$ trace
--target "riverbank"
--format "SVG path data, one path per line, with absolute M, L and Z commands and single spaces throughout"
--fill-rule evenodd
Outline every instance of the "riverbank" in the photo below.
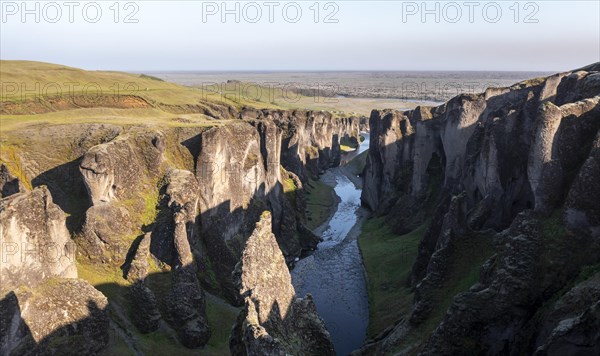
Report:
M 364 270 L 357 240 L 361 230 L 361 225 L 368 215 L 367 211 L 361 207 L 360 197 L 362 184 L 359 177 L 345 166 L 328 169 L 320 178 L 319 182 L 333 190 L 337 198 L 333 212 L 324 223 L 312 230 L 324 239 L 315 252 L 297 262 L 292 272 L 292 281 L 298 295 L 312 294 L 318 311 L 323 319 L 335 345 L 337 355 L 346 355 L 362 346 L 365 339 L 369 316 L 367 291 Z M 368 148 L 368 140 L 361 145 L 357 154 L 363 152 Z

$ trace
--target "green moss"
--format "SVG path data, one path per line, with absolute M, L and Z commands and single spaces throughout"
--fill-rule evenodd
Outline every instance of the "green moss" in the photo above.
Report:
M 32 188 L 31 182 L 28 179 L 22 163 L 18 151 L 18 145 L 13 142 L 12 146 L 4 142 L 0 142 L 0 164 L 5 164 L 10 174 L 19 179 L 23 185 L 27 188 L 31 190 Z
M 252 153 L 249 153 L 246 158 L 244 162 L 244 169 L 246 170 L 250 169 L 255 166 L 256 166 L 259 160 L 259 158 L 256 154 Z
M 318 148 L 314 146 L 306 146 L 305 148 L 305 152 L 308 157 L 311 158 L 317 158 L 319 154 L 318 153 Z
M 298 188 L 292 178 L 285 178 L 282 183 L 283 185 L 284 194 L 285 193 L 291 193 L 295 192 Z
M 552 242 L 558 242 L 567 234 L 567 230 L 566 230 L 562 221 L 562 209 L 557 209 L 547 218 L 542 220 L 542 237 Z
M 158 213 L 158 201 L 159 199 L 158 190 L 151 190 L 144 194 L 143 193 L 144 205 L 144 210 L 141 215 L 140 220 L 142 224 L 147 225 L 151 224 L 155 219 Z

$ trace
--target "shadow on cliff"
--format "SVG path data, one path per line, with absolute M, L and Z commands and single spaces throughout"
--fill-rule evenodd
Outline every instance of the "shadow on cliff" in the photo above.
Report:
M 7 356 L 36 355 L 68 355 L 95 354 L 103 349 L 102 345 L 108 342 L 108 335 L 109 321 L 105 314 L 106 310 L 100 308 L 93 299 L 87 301 L 87 312 L 88 316 L 71 323 L 61 326 L 36 342 L 34 334 L 27 323 L 23 318 L 18 296 L 11 290 L 0 301 L 0 353 Z M 97 339 L 98 328 L 103 328 L 106 332 L 99 331 L 107 338 Z M 43 329 L 37 332 L 44 332 Z M 49 326 L 44 324 L 44 328 Z
M 50 191 L 54 202 L 68 215 L 66 221 L 68 230 L 72 233 L 80 230 L 85 218 L 85 213 L 91 205 L 89 200 L 87 191 L 81 174 L 79 168 L 80 158 L 57 166 L 40 174 L 31 181 L 34 188 L 42 185 L 46 185 Z

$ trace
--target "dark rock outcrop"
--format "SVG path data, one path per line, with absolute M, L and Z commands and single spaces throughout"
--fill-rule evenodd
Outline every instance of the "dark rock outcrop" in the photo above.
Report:
M 552 307 L 539 326 L 535 341 L 535 355 L 568 355 L 587 354 L 592 355 L 600 353 L 600 272 L 575 286 L 561 297 Z
M 136 248 L 136 250 L 132 260 L 126 268 L 125 274 L 125 278 L 131 282 L 142 281 L 147 277 L 150 266 L 148 260 L 150 257 L 151 233 L 146 233 L 142 238 Z
M 18 178 L 13 176 L 9 171 L 7 166 L 3 162 L 0 166 L 0 199 L 20 192 L 24 192 L 26 189 L 22 182 Z
M 131 264 L 134 271 L 143 272 L 146 268 L 145 263 L 149 256 L 145 249 L 149 248 L 155 258 L 171 266 L 172 283 L 166 299 L 169 316 L 168 321 L 178 333 L 181 343 L 188 348 L 204 347 L 211 335 L 206 319 L 206 308 L 205 295 L 196 274 L 198 270 L 199 259 L 204 257 L 197 246 L 194 250 L 193 245 L 199 245 L 199 227 L 197 221 L 200 189 L 197 180 L 192 172 L 184 170 L 174 169 L 168 171 L 165 178 L 165 183 L 161 189 L 160 208 L 152 233 L 141 240 Z M 150 290 L 145 287 L 143 281 L 138 282 L 138 292 L 132 296 L 138 297 L 137 302 L 144 304 L 144 299 L 150 302 L 145 313 L 153 316 L 156 321 L 149 325 L 145 323 L 140 325 L 142 330 L 152 330 L 158 326 L 159 313 L 155 306 L 154 296 Z
M 584 266 L 599 263 L 600 175 L 599 163 L 600 83 L 597 79 L 599 67 L 595 65 L 576 71 L 518 83 L 509 88 L 490 88 L 480 94 L 458 96 L 435 108 L 420 107 L 412 111 L 373 110 L 370 120 L 371 136 L 362 201 L 377 214 L 384 215 L 397 233 L 407 233 L 424 222 L 429 214 L 432 218 L 422 240 L 408 282 L 415 292 L 414 308 L 383 337 L 363 347 L 362 353 L 388 353 L 399 350 L 413 352 L 418 348 L 423 355 L 537 353 L 541 355 L 593 351 L 598 347 L 597 335 L 592 331 L 597 310 L 593 302 L 581 301 L 576 312 L 560 315 L 540 307 L 556 298 L 565 298 L 563 287 L 574 280 Z M 457 243 L 477 233 L 493 236 L 495 254 L 482 266 L 479 281 L 467 292 L 456 295 L 444 318 L 434 331 L 417 343 L 408 336 L 425 321 L 449 275 L 447 269 L 458 256 Z
M 192 268 L 181 267 L 172 272 L 173 278 L 171 290 L 167 301 L 172 320 L 172 324 L 178 332 L 179 338 L 182 344 L 189 348 L 196 348 L 206 345 L 211 335 L 206 318 L 206 306 L 205 295 Z
M 107 203 L 104 203 L 90 207 L 86 212 L 81 234 L 77 235 L 77 241 L 79 248 L 77 253 L 95 263 L 111 263 L 117 265 L 124 262 L 126 255 L 131 243 L 130 239 L 124 238 L 133 234 L 135 227 L 128 210 L 124 207 Z
M 248 239 L 240 262 L 236 267 L 235 273 L 240 293 L 244 297 L 245 308 L 240 314 L 230 340 L 231 353 L 237 355 L 283 355 L 290 354 L 333 355 L 335 350 L 322 320 L 316 312 L 316 308 L 310 295 L 302 299 L 296 298 L 295 291 L 291 283 L 291 277 L 282 254 L 271 230 L 271 213 L 264 212 L 253 233 Z

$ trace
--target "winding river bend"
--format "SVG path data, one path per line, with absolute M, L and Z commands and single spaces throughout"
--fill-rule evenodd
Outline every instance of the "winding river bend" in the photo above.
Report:
M 357 238 L 360 232 L 360 222 L 363 216 L 360 199 L 362 189 L 354 184 L 345 174 L 343 167 L 336 167 L 328 170 L 320 179 L 325 183 L 333 187 L 340 201 L 335 212 L 330 220 L 314 231 L 322 236 L 323 240 L 313 254 L 297 262 L 292 272 L 292 280 L 298 295 L 312 294 L 319 314 L 323 318 L 330 333 L 338 355 L 347 355 L 352 351 L 361 347 L 365 338 L 368 321 L 368 298 L 361 255 L 358 247 Z M 357 150 L 347 155 L 345 159 L 349 160 L 369 148 L 369 134 L 362 134 L 365 138 Z

